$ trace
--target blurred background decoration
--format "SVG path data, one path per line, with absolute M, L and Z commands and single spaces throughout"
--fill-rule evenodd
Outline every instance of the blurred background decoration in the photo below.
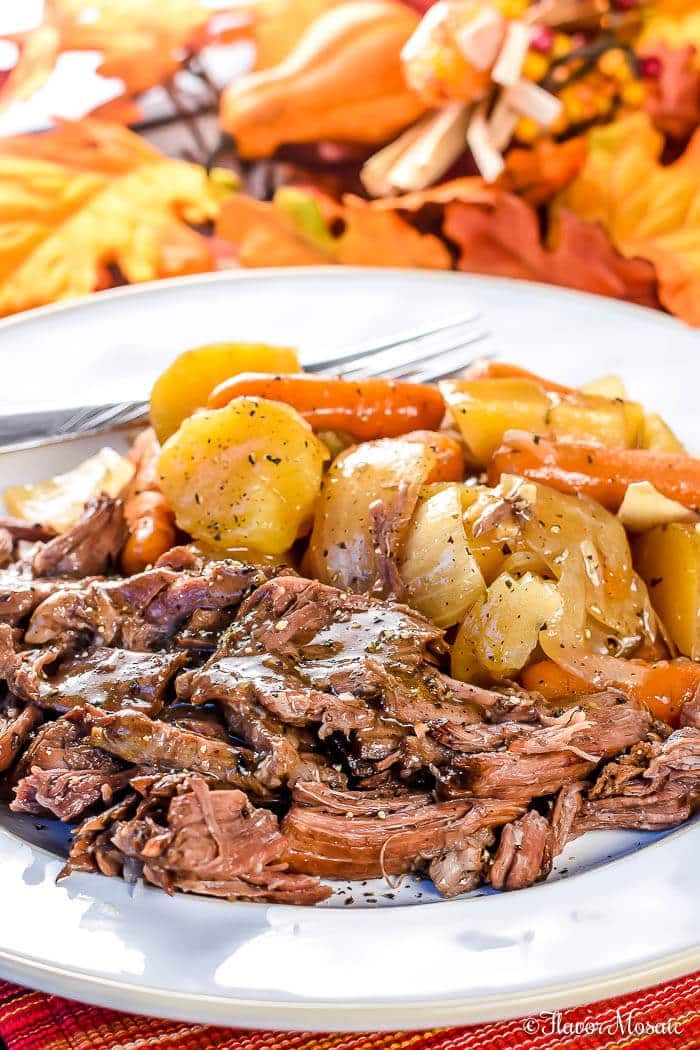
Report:
M 0 315 L 125 283 L 236 266 L 340 264 L 449 268 L 557 283 L 664 309 L 700 326 L 700 7 L 695 0 L 292 0 L 24 0 L 0 6 Z

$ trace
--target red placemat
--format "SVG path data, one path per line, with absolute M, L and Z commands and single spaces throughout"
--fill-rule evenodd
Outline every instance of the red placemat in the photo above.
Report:
M 149 1019 L 85 1005 L 0 981 L 0 1035 L 9 1050 L 410 1050 L 581 1050 L 621 1050 L 629 1048 L 689 1050 L 700 1047 L 700 972 L 635 994 L 576 1009 L 469 1027 L 417 1032 L 344 1035 L 238 1030 Z

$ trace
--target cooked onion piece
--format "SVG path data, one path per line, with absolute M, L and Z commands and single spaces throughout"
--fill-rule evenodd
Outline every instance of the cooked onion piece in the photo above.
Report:
M 622 503 L 618 511 L 618 518 L 629 532 L 643 532 L 655 527 L 673 522 L 698 522 L 699 515 L 689 508 L 664 496 L 649 482 L 637 482 L 629 485 Z
M 324 461 L 329 457 L 326 448 L 295 410 L 281 403 L 255 398 L 238 398 L 222 409 L 199 412 L 184 421 L 177 432 L 164 444 L 159 463 L 160 481 L 163 493 L 175 512 L 177 523 L 195 539 L 218 548 L 251 548 L 265 554 L 278 554 L 288 550 L 309 524 L 320 489 Z
M 438 627 L 448 627 L 460 621 L 472 603 L 486 593 L 485 583 L 475 558 L 469 549 L 462 517 L 461 484 L 448 484 L 431 493 L 429 486 L 425 496 L 421 500 L 412 519 L 405 543 L 399 570 L 405 585 L 407 602 L 434 622 Z
M 133 464 L 110 447 L 105 447 L 70 471 L 38 483 L 12 487 L 5 490 L 4 499 L 8 512 L 22 520 L 42 523 L 61 533 L 74 525 L 82 513 L 86 502 L 102 493 L 114 497 L 118 496 L 132 479 L 135 469 Z
M 528 573 L 555 583 L 562 603 L 562 614 L 556 621 L 555 642 L 604 653 L 631 654 L 643 640 L 654 642 L 657 630 L 646 587 L 634 571 L 627 536 L 620 521 L 594 501 L 582 496 L 567 496 L 545 486 L 505 474 L 498 486 L 492 489 L 468 487 L 464 517 L 468 543 L 488 584 L 505 572 L 517 577 Z M 465 638 L 460 634 L 458 650 Z M 478 667 L 486 666 L 479 656 Z M 464 657 L 456 656 L 458 665 Z
M 567 572 L 566 588 L 561 588 L 564 602 L 562 625 L 579 612 L 567 598 L 566 589 L 582 597 L 585 615 L 603 627 L 609 636 L 608 651 L 631 652 L 644 638 L 654 634 L 648 615 L 649 605 L 646 587 L 634 571 L 628 539 L 620 521 L 596 502 L 584 496 L 564 495 L 546 486 L 536 484 L 536 501 L 527 512 L 521 512 L 523 542 L 528 549 L 542 556 L 554 578 L 560 580 L 566 566 Z
M 563 604 L 556 585 L 531 573 L 526 573 L 518 579 L 504 572 L 491 585 L 485 598 L 477 601 L 468 613 L 459 631 L 452 650 L 452 674 L 461 680 L 501 679 L 510 678 L 524 666 L 537 646 L 541 631 L 554 625 L 562 616 Z
M 374 589 L 390 593 L 403 589 L 397 566 L 408 526 L 418 501 L 422 484 L 428 479 L 436 464 L 435 452 L 425 443 L 397 438 L 363 443 L 347 450 L 334 461 L 324 481 L 305 564 L 306 573 L 324 582 L 354 592 L 366 592 Z

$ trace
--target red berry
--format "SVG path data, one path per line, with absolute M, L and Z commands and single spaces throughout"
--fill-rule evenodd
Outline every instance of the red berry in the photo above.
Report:
M 554 34 L 552 30 L 547 27 L 540 27 L 534 34 L 529 42 L 532 49 L 540 53 L 545 54 L 551 51 L 554 41 Z
M 660 76 L 662 69 L 662 63 L 660 57 L 653 55 L 644 56 L 640 61 L 640 72 L 643 78 L 647 78 L 654 79 Z
M 585 34 L 579 32 L 572 34 L 571 41 L 572 49 L 577 50 L 582 47 L 586 46 L 587 40 Z

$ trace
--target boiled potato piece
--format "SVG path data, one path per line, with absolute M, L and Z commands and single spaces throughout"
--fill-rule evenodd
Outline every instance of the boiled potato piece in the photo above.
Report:
M 455 423 L 461 432 L 469 452 L 480 466 L 485 466 L 502 441 L 505 431 L 515 429 L 556 438 L 569 437 L 599 442 L 609 447 L 636 447 L 643 420 L 643 410 L 637 403 L 580 393 L 562 394 L 546 390 L 533 380 L 514 378 L 495 378 L 479 380 L 445 380 L 439 386 Z
M 61 533 L 73 526 L 81 515 L 87 501 L 104 493 L 113 497 L 118 496 L 131 480 L 135 471 L 134 465 L 110 447 L 104 447 L 95 455 L 85 460 L 72 470 L 42 482 L 12 487 L 5 490 L 4 499 L 8 512 L 21 520 L 41 523 Z
M 613 374 L 609 374 L 588 382 L 582 385 L 578 388 L 581 393 L 592 395 L 599 395 L 609 399 L 628 400 L 628 393 L 624 381 L 620 376 Z
M 176 431 L 182 422 L 197 409 L 206 405 L 210 394 L 218 384 L 236 374 L 244 372 L 257 372 L 286 373 L 299 371 L 299 363 L 296 351 L 290 348 L 248 343 L 221 343 L 208 345 L 182 352 L 155 382 L 151 394 L 151 421 L 161 444 Z
M 643 534 L 634 541 L 633 548 L 636 568 L 647 584 L 653 606 L 668 630 L 671 637 L 681 653 L 694 659 L 700 658 L 700 529 L 696 524 L 673 523 L 659 526 Z
M 327 449 L 292 407 L 260 398 L 240 397 L 222 409 L 199 412 L 185 420 L 175 434 L 166 441 L 158 463 L 162 491 L 175 513 L 178 525 L 196 540 L 220 548 L 252 548 L 265 554 L 278 554 L 288 550 L 310 521 L 320 489 L 324 461 L 328 456 Z
M 644 416 L 642 430 L 641 447 L 645 449 L 673 453 L 686 454 L 686 448 L 675 435 L 670 427 L 659 414 L 647 412 Z

